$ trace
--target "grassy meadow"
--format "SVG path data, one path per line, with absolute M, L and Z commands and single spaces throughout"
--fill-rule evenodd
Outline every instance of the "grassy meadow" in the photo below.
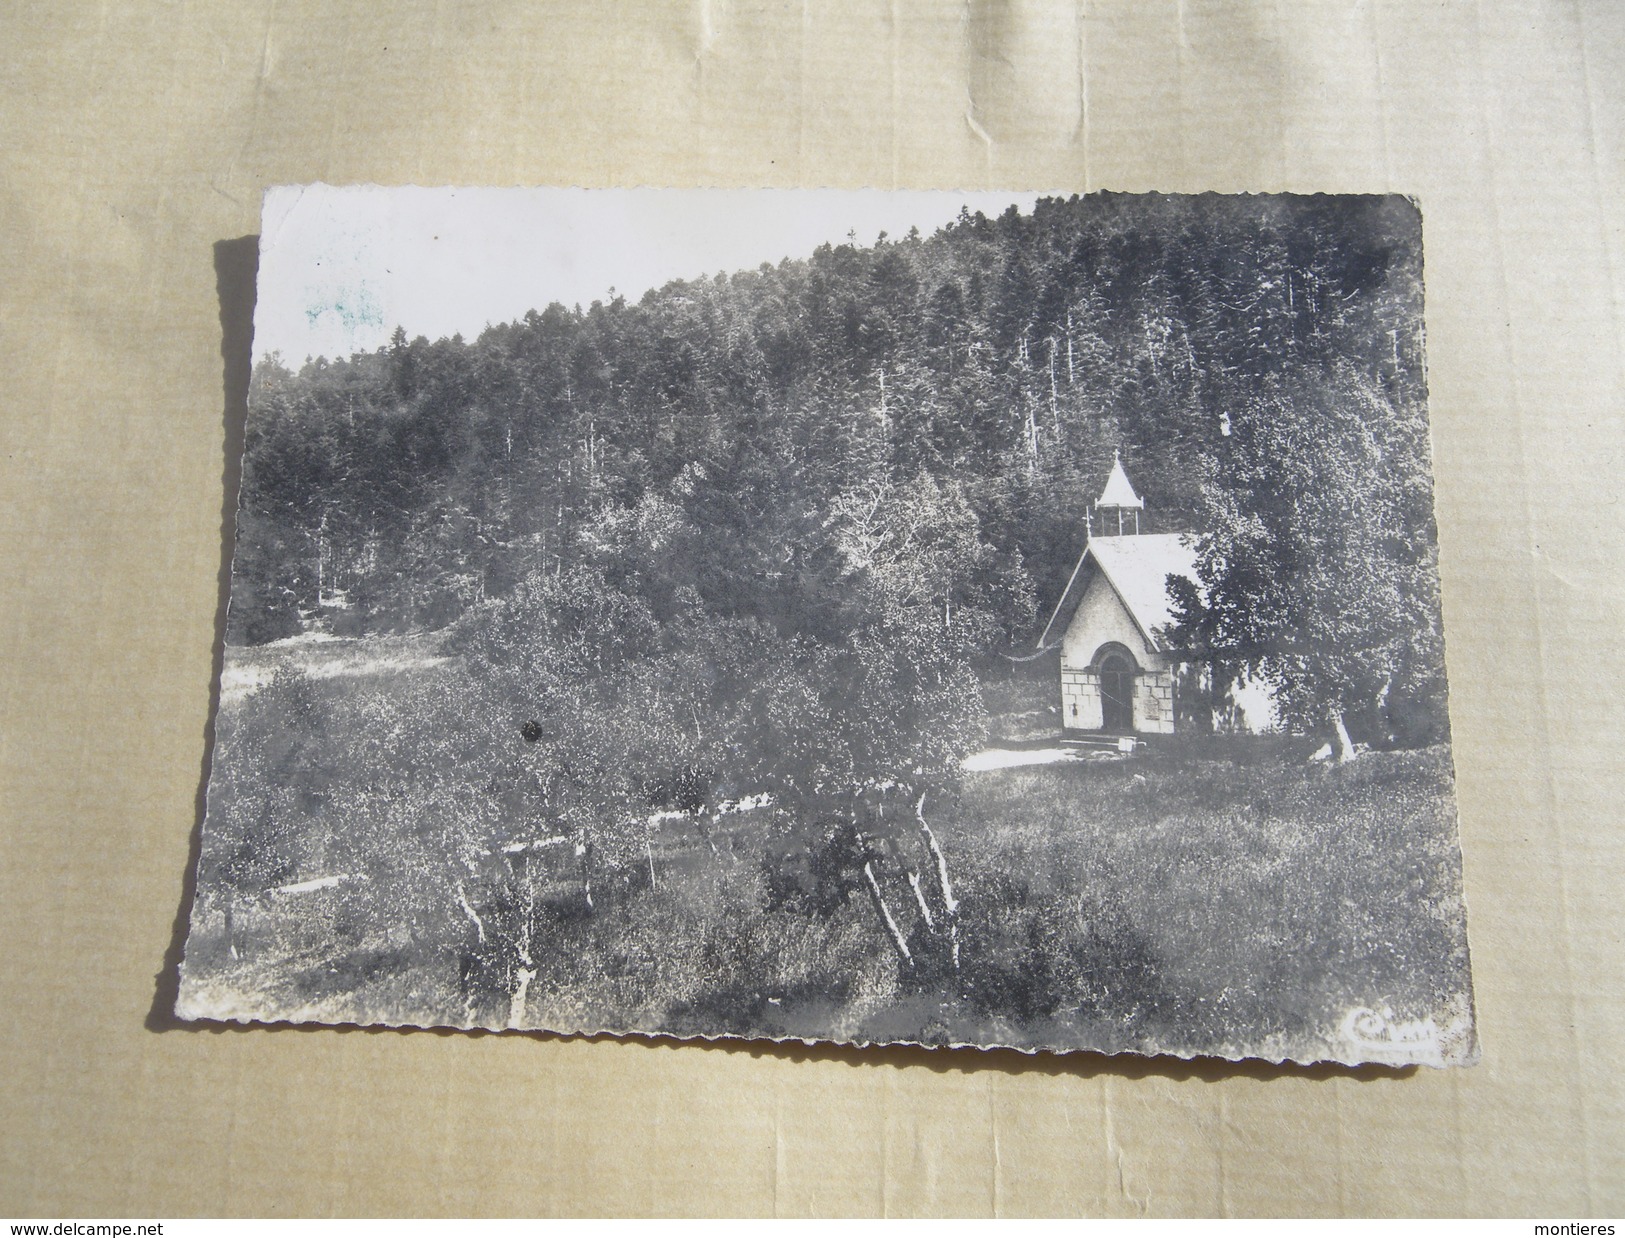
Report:
M 1347 1038 L 1351 1012 L 1367 1007 L 1386 1025 L 1449 1023 L 1468 979 L 1449 754 L 1446 748 L 1370 753 L 1342 768 L 1306 761 L 1307 742 L 1281 737 L 1191 739 L 1120 760 L 1087 760 L 967 774 L 957 792 L 926 805 L 958 897 L 959 971 L 934 954 L 900 866 L 879 873 L 883 895 L 915 949 L 911 963 L 898 957 L 862 884 L 842 876 L 839 836 L 812 847 L 767 804 L 723 810 L 705 832 L 684 812 L 650 811 L 639 853 L 585 872 L 579 845 L 520 820 L 490 747 L 522 747 L 500 705 L 461 694 L 456 662 L 423 645 L 371 659 L 349 642 L 336 642 L 320 674 L 308 649 L 248 693 L 223 705 L 204 856 L 185 968 L 193 1005 L 224 1018 L 653 1032 L 1045 1046 L 1232 1056 L 1361 1058 Z M 514 950 L 528 962 L 516 993 Z M 236 650 L 238 677 L 255 679 Z

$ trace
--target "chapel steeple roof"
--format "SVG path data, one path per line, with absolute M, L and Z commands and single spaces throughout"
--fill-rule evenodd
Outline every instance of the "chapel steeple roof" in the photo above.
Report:
M 1102 493 L 1096 504 L 1096 508 L 1124 508 L 1143 509 L 1144 505 L 1143 501 L 1135 492 L 1127 477 L 1122 465 L 1119 452 L 1114 452 L 1114 463 Z

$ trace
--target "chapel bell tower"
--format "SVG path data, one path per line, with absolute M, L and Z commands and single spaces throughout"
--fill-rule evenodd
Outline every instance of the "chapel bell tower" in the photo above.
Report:
M 1088 536 L 1120 536 L 1139 533 L 1139 518 L 1145 503 L 1135 492 L 1127 477 L 1118 452 L 1114 451 L 1114 463 L 1102 493 L 1086 516 Z M 1102 525 L 1097 533 L 1095 525 L 1097 517 Z

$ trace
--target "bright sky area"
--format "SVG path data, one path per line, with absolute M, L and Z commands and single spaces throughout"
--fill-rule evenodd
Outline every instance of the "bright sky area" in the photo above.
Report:
M 294 367 L 310 356 L 338 357 L 378 348 L 400 324 L 411 337 L 477 336 L 487 325 L 510 321 L 555 302 L 585 307 L 618 294 L 631 300 L 674 279 L 730 272 L 809 255 L 820 243 L 841 243 L 854 233 L 859 244 L 872 244 L 881 231 L 900 238 L 913 226 L 928 234 L 957 216 L 963 206 L 995 217 L 1013 204 L 1029 213 L 1038 194 L 797 190 L 638 190 L 389 188 L 315 186 L 274 188 L 266 194 L 260 247 L 254 355 L 277 352 Z

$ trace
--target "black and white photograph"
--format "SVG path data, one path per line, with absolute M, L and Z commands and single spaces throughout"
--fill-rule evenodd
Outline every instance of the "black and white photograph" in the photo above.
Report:
M 402 1026 L 1449 1066 L 1478 1059 L 1451 749 L 1428 418 L 1422 210 L 1406 196 L 390 188 L 309 186 L 270 190 L 261 227 L 250 388 L 214 741 L 177 1012 L 185 1020 Z

